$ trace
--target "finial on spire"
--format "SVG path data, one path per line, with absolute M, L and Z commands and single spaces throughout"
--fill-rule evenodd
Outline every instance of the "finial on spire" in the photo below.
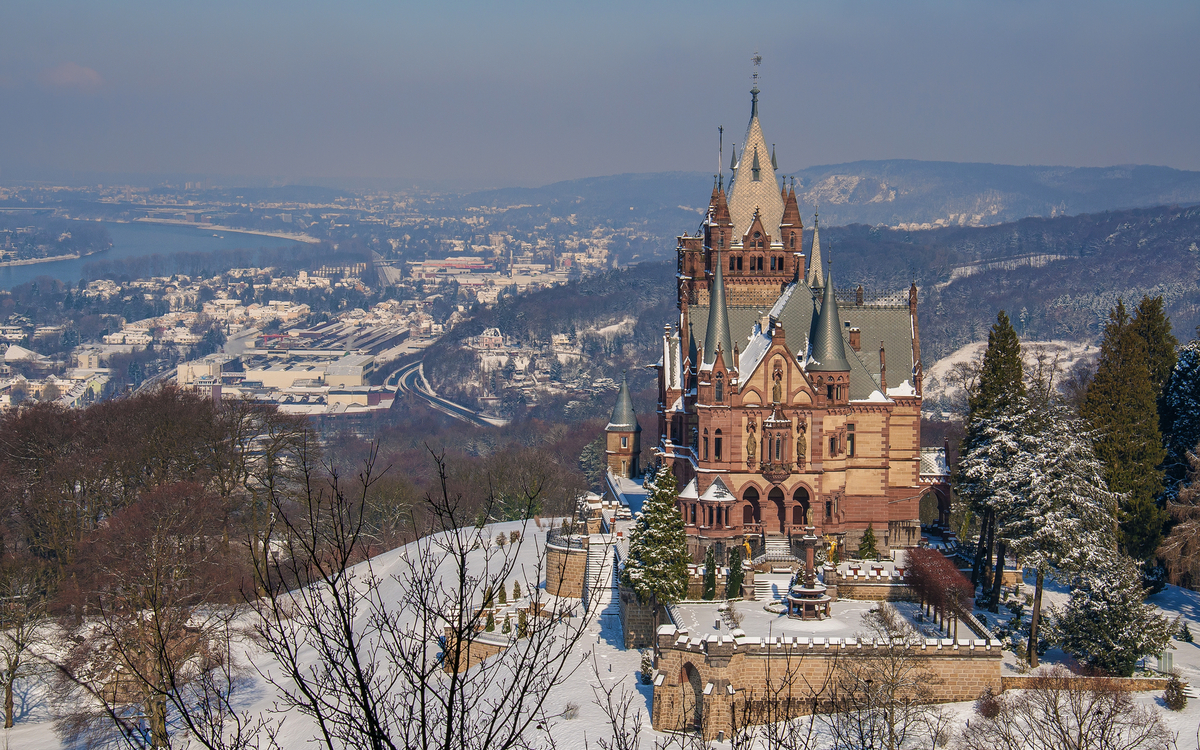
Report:
M 719 177 L 723 177 L 723 126 L 718 126 L 719 136 L 719 144 L 718 167 L 718 173 Z
M 731 171 L 736 170 L 737 164 L 736 143 L 731 145 L 731 158 L 730 167 Z M 731 181 L 732 183 L 732 176 Z
M 773 170 L 778 170 L 778 167 L 775 150 L 775 144 L 772 144 L 771 158 L 771 162 Z

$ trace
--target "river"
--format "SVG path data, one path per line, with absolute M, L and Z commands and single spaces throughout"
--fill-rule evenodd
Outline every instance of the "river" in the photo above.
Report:
M 155 224 L 142 222 L 134 223 L 103 222 L 114 244 L 109 250 L 77 259 L 70 259 L 25 265 L 0 267 L 0 289 L 10 289 L 43 275 L 74 284 L 79 282 L 83 268 L 88 262 L 140 257 L 158 254 L 164 255 L 182 252 L 200 252 L 224 249 L 274 247 L 296 244 L 296 240 L 217 229 Z

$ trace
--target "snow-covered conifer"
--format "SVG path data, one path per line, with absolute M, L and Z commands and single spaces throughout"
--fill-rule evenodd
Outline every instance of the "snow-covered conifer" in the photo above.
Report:
M 631 530 L 628 556 L 620 573 L 620 581 L 632 590 L 642 602 L 658 604 L 674 603 L 682 599 L 687 592 L 689 556 L 686 545 L 686 533 L 682 517 L 677 507 L 676 482 L 670 470 L 664 465 L 647 484 L 648 494 Z
M 1177 361 L 1159 401 L 1160 417 L 1167 454 L 1164 464 L 1166 472 L 1166 493 L 1169 502 L 1177 495 L 1188 470 L 1187 452 L 1195 449 L 1200 440 L 1200 340 L 1193 340 L 1183 346 L 1179 352 Z
M 1132 673 L 1138 659 L 1148 655 L 1160 653 L 1168 646 L 1171 634 L 1177 626 L 1144 601 L 1139 563 L 1123 555 L 1114 554 L 1101 560 L 1099 565 L 1078 573 L 1072 582 L 1072 592 L 1070 600 L 1061 612 L 1055 612 L 1054 631 L 1063 649 L 1092 666 L 1113 673 L 1128 676 Z

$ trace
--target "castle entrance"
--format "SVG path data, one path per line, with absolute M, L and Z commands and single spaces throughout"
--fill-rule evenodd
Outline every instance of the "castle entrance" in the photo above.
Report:
M 786 517 L 785 498 L 781 489 L 775 487 L 770 492 L 768 498 L 769 503 L 773 506 L 776 514 L 775 522 L 771 525 L 781 533 L 786 533 Z

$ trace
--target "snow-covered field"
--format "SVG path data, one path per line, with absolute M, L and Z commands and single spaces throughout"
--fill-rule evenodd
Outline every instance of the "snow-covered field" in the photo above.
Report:
M 951 407 L 958 402 L 965 402 L 965 396 L 960 380 L 956 376 L 956 368 L 981 360 L 987 345 L 986 340 L 966 345 L 926 368 L 923 385 L 924 411 L 927 416 L 942 416 L 942 411 L 952 411 Z M 1021 340 L 1021 346 L 1025 369 L 1027 373 L 1037 364 L 1038 357 L 1044 355 L 1057 364 L 1057 369 L 1060 374 L 1068 372 L 1080 359 L 1093 358 L 1099 353 L 1097 347 L 1091 344 L 1064 340 L 1032 341 Z
M 594 687 L 600 680 L 606 684 L 622 683 L 638 697 L 635 703 L 644 718 L 647 747 L 654 734 L 648 729 L 652 689 L 637 682 L 641 652 L 623 649 L 616 603 L 602 595 L 585 636 L 572 655 L 581 664 L 565 685 L 553 692 L 549 699 L 550 712 L 559 716 L 549 729 L 559 748 L 573 750 L 597 746 L 596 739 L 606 736 L 607 729 L 601 709 L 594 703 Z M 47 680 L 34 677 L 19 681 L 17 695 L 18 725 L 3 732 L 4 747 L 35 750 L 65 748 L 53 728 L 53 688 Z M 516 548 L 517 570 L 531 578 L 546 534 L 529 523 L 513 522 L 493 525 L 486 531 L 493 539 L 497 533 L 521 530 L 525 540 Z M 1150 599 L 1170 616 L 1181 615 L 1200 635 L 1200 593 L 1170 587 Z M 1180 736 L 1179 748 L 1197 748 L 1196 732 L 1200 722 L 1200 700 L 1191 700 L 1184 712 L 1163 711 L 1165 720 Z M 1175 641 L 1174 664 L 1186 680 L 1200 687 L 1200 646 Z M 251 688 L 243 691 L 244 709 L 269 714 L 275 701 L 274 689 L 257 674 L 251 674 Z M 314 737 L 313 727 L 303 716 L 287 715 L 279 739 L 283 748 L 302 748 Z M 384 597 L 398 585 L 387 576 L 403 571 L 403 557 L 410 548 L 405 547 L 377 556 L 371 563 L 374 573 L 384 579 Z M 715 605 L 688 606 L 687 610 L 697 622 L 684 625 L 712 631 L 718 618 Z M 852 620 L 873 605 L 846 601 L 836 617 L 839 629 L 855 630 Z M 265 672 L 272 670 L 272 663 L 260 652 L 249 648 L 243 654 Z M 963 722 L 972 715 L 972 703 L 961 703 L 946 707 Z M 1046 592 L 1046 604 L 1065 601 L 1065 592 L 1051 584 Z M 1162 705 L 1160 694 L 1144 693 L 1137 696 L 1141 703 Z M 741 612 L 762 611 L 762 602 L 738 604 Z M 579 708 L 576 717 L 568 720 L 560 715 L 571 704 Z M 1016 670 L 1017 659 L 1009 654 L 1005 669 Z M 484 552 L 476 552 L 472 562 L 481 563 Z M 523 590 L 533 581 L 519 579 Z M 778 621 L 764 612 L 761 619 Z M 1047 655 L 1052 662 L 1057 657 L 1053 652 Z

